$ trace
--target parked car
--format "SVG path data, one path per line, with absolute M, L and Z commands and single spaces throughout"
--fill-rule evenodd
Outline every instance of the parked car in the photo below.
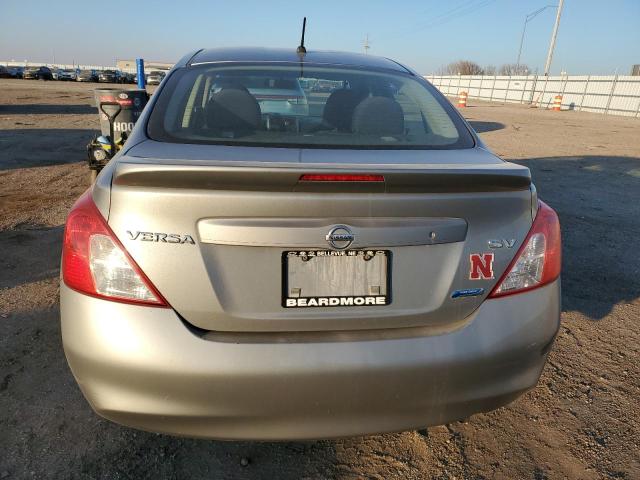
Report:
M 77 75 L 76 80 L 79 82 L 97 82 L 98 80 L 98 76 L 94 70 L 81 70 Z
M 122 71 L 116 70 L 116 83 L 126 84 L 128 83 L 132 83 L 132 75 Z
M 11 73 L 7 67 L 0 65 L 0 78 L 11 78 L 13 77 Z
M 59 76 L 59 80 L 68 81 L 75 81 L 77 78 L 77 74 L 75 69 L 65 69 L 60 71 Z
M 152 85 L 159 85 L 166 75 L 166 72 L 160 71 L 151 71 L 147 76 L 146 80 L 147 84 Z
M 117 83 L 118 77 L 116 71 L 112 70 L 102 70 L 98 75 L 98 81 L 102 83 Z
M 323 438 L 415 429 L 450 422 L 505 405 L 536 385 L 559 327 L 561 246 L 558 215 L 538 198 L 527 167 L 503 161 L 492 153 L 445 97 L 413 70 L 383 57 L 329 52 L 259 49 L 213 49 L 188 54 L 174 68 L 145 107 L 122 150 L 103 169 L 94 185 L 76 202 L 67 219 L 62 252 L 61 314 L 63 343 L 68 363 L 90 405 L 105 418 L 145 430 L 195 437 L 262 440 Z M 269 83 L 284 79 L 298 82 L 305 76 L 339 83 L 343 87 L 317 99 L 322 104 L 302 115 L 264 113 L 251 89 L 258 77 Z
M 8 67 L 8 70 L 12 78 L 21 79 L 23 78 L 24 67 Z
M 26 79 L 51 80 L 53 80 L 53 75 L 51 70 L 49 67 L 43 66 L 38 67 L 34 66 L 32 67 L 25 67 L 23 74 L 23 78 Z
M 62 69 L 51 69 L 52 77 L 53 80 L 60 80 L 60 75 L 62 71 Z

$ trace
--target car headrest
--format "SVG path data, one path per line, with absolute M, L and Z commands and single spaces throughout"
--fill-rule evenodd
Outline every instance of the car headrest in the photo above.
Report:
M 218 130 L 227 131 L 235 133 L 244 133 L 258 129 L 261 123 L 261 112 L 260 107 L 257 101 L 245 87 L 239 86 L 232 86 L 224 87 L 211 98 L 206 107 L 206 114 L 207 124 L 211 129 Z
M 378 96 L 365 98 L 356 108 L 353 115 L 352 128 L 354 133 L 364 134 L 381 135 L 379 136 L 402 134 L 404 131 L 404 116 L 402 108 L 398 102 L 390 98 Z
M 351 132 L 352 118 L 355 109 L 363 96 L 353 90 L 345 89 L 339 89 L 332 92 L 327 99 L 323 112 L 323 121 L 327 124 L 341 132 Z

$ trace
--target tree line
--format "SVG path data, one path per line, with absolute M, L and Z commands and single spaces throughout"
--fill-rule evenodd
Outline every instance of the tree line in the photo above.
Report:
M 527 65 L 519 64 L 504 64 L 498 68 L 493 65 L 488 65 L 483 67 L 473 61 L 465 60 L 460 60 L 441 67 L 437 72 L 437 74 L 442 75 L 526 75 L 530 73 L 530 69 Z

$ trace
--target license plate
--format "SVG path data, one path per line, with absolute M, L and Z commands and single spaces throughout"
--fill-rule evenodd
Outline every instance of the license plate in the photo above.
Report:
M 384 306 L 390 304 L 390 252 L 386 250 L 308 250 L 304 251 L 283 251 L 283 308 L 344 307 Z

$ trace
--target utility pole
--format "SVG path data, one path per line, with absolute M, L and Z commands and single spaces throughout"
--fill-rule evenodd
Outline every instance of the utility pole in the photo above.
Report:
M 548 76 L 552 61 L 559 25 L 563 7 L 564 0 L 559 0 L 556 19 L 553 30 L 550 44 L 546 62 L 544 71 L 544 75 Z
M 368 54 L 368 50 L 371 48 L 370 45 L 369 38 L 369 34 L 367 34 L 365 39 L 364 42 L 364 53 L 367 54 Z

